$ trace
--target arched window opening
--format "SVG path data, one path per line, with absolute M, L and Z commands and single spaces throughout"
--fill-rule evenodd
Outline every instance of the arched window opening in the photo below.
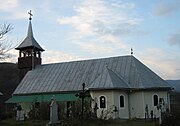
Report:
M 158 104 L 158 96 L 156 95 L 153 96 L 154 106 L 157 106 Z
M 100 99 L 100 108 L 106 108 L 106 100 L 105 96 L 101 96 Z
M 122 94 L 120 97 L 120 108 L 124 108 L 125 107 L 124 100 L 124 96 Z

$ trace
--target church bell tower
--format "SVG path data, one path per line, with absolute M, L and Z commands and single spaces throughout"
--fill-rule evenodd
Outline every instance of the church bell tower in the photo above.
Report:
M 33 35 L 32 24 L 31 25 L 32 16 L 33 16 L 31 12 L 31 9 L 30 12 L 27 13 L 30 15 L 29 19 L 29 23 L 27 35 L 26 37 L 22 42 L 17 48 L 14 49 L 19 50 L 18 65 L 19 70 L 20 68 L 20 78 L 23 78 L 28 71 L 34 69 L 35 69 L 36 65 L 41 65 L 42 60 L 41 57 L 41 52 L 45 50 L 38 44 Z

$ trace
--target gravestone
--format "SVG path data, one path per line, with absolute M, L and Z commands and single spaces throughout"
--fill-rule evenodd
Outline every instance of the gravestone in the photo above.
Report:
M 25 112 L 22 108 L 21 105 L 17 104 L 16 109 L 17 109 L 16 116 L 16 120 L 25 120 Z
M 50 110 L 50 120 L 49 124 L 55 124 L 59 123 L 58 114 L 58 106 L 56 101 L 54 97 L 51 99 Z
M 16 120 L 20 121 L 25 120 L 25 111 L 23 110 L 17 110 L 16 116 Z

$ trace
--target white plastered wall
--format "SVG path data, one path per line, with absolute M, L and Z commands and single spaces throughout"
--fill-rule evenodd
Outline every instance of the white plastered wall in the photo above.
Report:
M 145 106 L 147 104 L 148 105 L 149 115 L 152 109 L 154 115 L 157 117 L 159 117 L 159 111 L 158 111 L 156 106 L 154 106 L 153 96 L 156 95 L 158 96 L 158 101 L 159 99 L 159 98 L 163 98 L 166 104 L 169 105 L 168 100 L 168 95 L 167 91 L 158 91 L 160 92 L 156 91 L 147 91 L 144 93 L 145 101 Z
M 98 118 L 104 118 L 106 116 L 108 118 L 122 118 L 126 119 L 129 118 L 128 103 L 128 96 L 126 92 L 124 91 L 116 91 L 110 90 L 107 90 L 103 91 L 91 91 L 90 93 L 92 98 L 94 99 L 98 106 L 97 115 Z M 102 109 L 100 107 L 100 103 L 99 99 L 101 96 L 105 96 L 106 100 L 106 108 Z M 120 95 L 123 95 L 124 97 L 125 106 L 124 108 L 120 108 Z M 116 112 L 112 111 L 115 109 L 115 105 L 118 111 Z
M 143 118 L 144 116 L 145 111 L 144 108 L 145 108 L 144 103 L 144 93 L 142 92 L 131 92 L 130 95 L 130 117 L 133 118 Z
M 98 109 L 97 110 L 97 117 L 100 118 L 114 118 L 114 115 L 112 114 L 111 113 L 112 106 L 114 105 L 113 102 L 114 104 L 113 92 L 111 91 L 91 91 L 90 93 L 92 98 L 97 104 Z M 100 103 L 99 99 L 101 96 L 105 96 L 106 100 L 106 108 L 100 108 Z
M 169 105 L 169 103 L 167 91 L 132 91 L 130 94 L 130 117 L 133 118 L 145 118 L 145 108 L 147 104 L 148 106 L 148 110 L 149 116 L 150 118 L 150 113 L 152 109 L 154 115 L 157 117 L 159 117 L 159 111 L 158 111 L 156 106 L 154 106 L 153 96 L 156 95 L 157 95 L 159 100 L 159 98 L 163 98 L 166 104 Z
M 115 98 L 114 103 L 114 104 L 117 108 L 118 109 L 116 118 L 128 119 L 129 117 L 129 105 L 128 100 L 129 102 L 128 97 L 128 96 L 127 92 L 123 91 L 113 91 L 114 95 L 114 100 Z M 121 95 L 124 96 L 124 107 L 120 107 L 120 97 Z

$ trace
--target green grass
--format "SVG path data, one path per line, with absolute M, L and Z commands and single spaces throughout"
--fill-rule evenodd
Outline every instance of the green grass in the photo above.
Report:
M 94 121 L 96 120 L 90 121 L 86 121 L 85 123 L 87 124 L 84 126 L 154 126 L 155 124 L 155 122 L 144 122 L 144 120 L 122 120 L 116 119 L 118 120 L 106 120 L 108 121 L 104 120 L 98 120 Z
M 82 123 L 84 123 L 84 126 L 155 126 L 155 122 L 144 122 L 144 120 L 121 120 L 117 119 L 119 120 L 86 120 Z M 44 126 L 49 122 L 47 121 L 17 121 L 10 119 L 8 120 L 4 120 L 0 121 L 0 126 Z M 55 126 L 81 126 L 81 121 L 72 119 L 67 119 L 69 120 L 65 120 L 61 121 L 61 123 Z
M 0 121 L 0 126 L 45 126 L 47 122 L 45 121 L 18 121 L 10 119 L 8 120 L 4 120 Z

